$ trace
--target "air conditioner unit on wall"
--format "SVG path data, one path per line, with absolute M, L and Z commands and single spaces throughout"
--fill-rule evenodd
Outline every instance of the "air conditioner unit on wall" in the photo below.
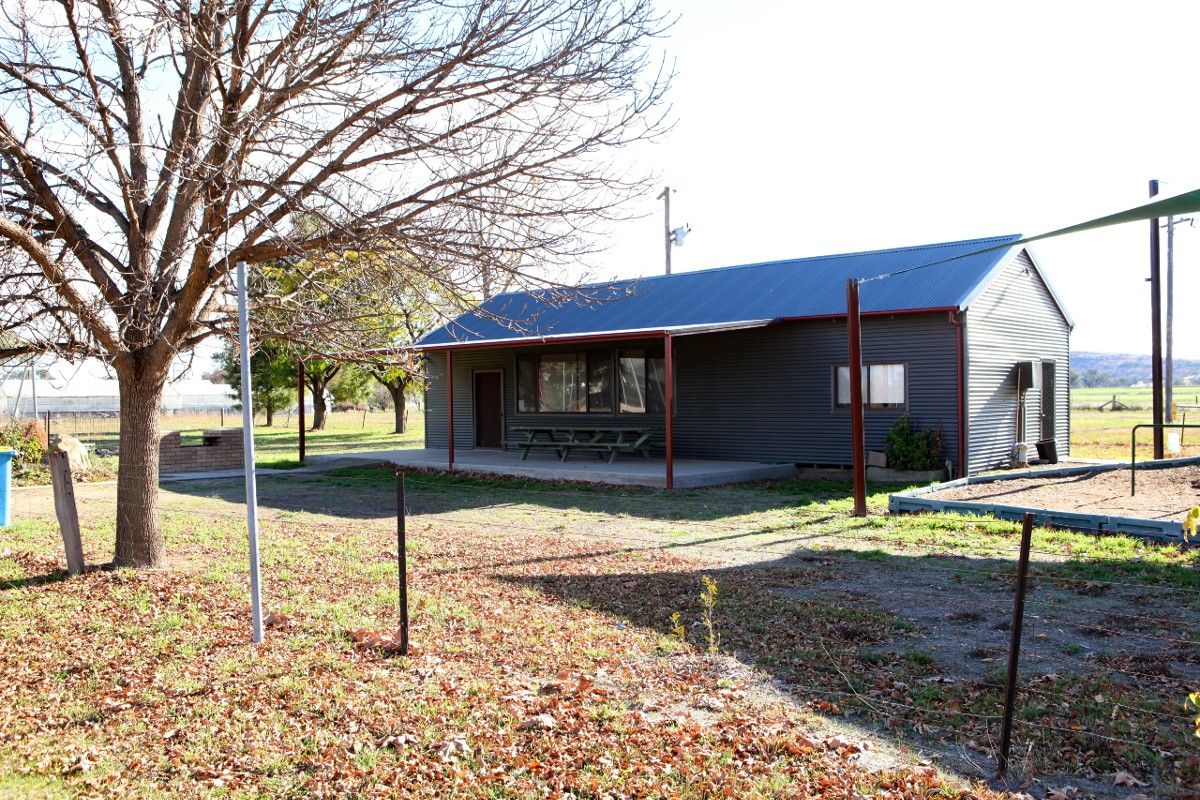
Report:
M 1040 391 L 1042 380 L 1041 361 L 1023 361 L 1016 363 L 1015 367 L 1016 377 L 1016 384 L 1020 390 L 1032 389 Z

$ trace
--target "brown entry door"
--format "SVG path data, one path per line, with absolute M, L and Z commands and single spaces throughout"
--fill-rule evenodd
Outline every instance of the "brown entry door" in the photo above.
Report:
M 501 372 L 496 372 L 479 372 L 474 374 L 474 402 L 475 446 L 482 448 L 501 448 L 502 430 L 502 388 Z

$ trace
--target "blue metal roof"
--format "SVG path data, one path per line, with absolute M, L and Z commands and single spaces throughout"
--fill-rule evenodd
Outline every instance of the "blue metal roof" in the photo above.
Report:
M 862 284 L 860 293 L 861 311 L 870 313 L 959 308 L 1008 256 L 1006 245 L 1019 239 L 1018 235 L 1005 236 L 885 250 L 750 264 L 590 285 L 569 291 L 539 290 L 498 295 L 419 340 L 418 348 L 479 342 L 513 342 L 563 336 L 587 336 L 644 330 L 651 331 L 846 314 L 846 282 L 852 278 L 868 278 L 932 264 L 923 268 Z

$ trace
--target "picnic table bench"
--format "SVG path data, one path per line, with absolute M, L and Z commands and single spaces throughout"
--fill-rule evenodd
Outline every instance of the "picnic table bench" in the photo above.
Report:
M 567 427 L 559 426 L 519 426 L 512 429 L 519 439 L 515 442 L 522 450 L 521 460 L 526 460 L 531 449 L 546 449 L 555 451 L 563 462 L 573 450 L 595 452 L 602 460 L 606 454 L 611 464 L 619 453 L 640 453 L 649 460 L 649 442 L 652 432 L 649 428 L 578 426 Z

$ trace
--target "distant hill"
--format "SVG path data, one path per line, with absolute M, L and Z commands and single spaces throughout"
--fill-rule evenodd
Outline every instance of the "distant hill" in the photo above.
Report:
M 1096 352 L 1080 351 L 1071 353 L 1072 385 L 1088 387 L 1102 386 L 1107 387 L 1126 386 L 1142 383 L 1148 383 L 1151 379 L 1151 358 L 1147 355 L 1102 353 Z M 1174 359 L 1175 385 L 1200 385 L 1200 360 Z

